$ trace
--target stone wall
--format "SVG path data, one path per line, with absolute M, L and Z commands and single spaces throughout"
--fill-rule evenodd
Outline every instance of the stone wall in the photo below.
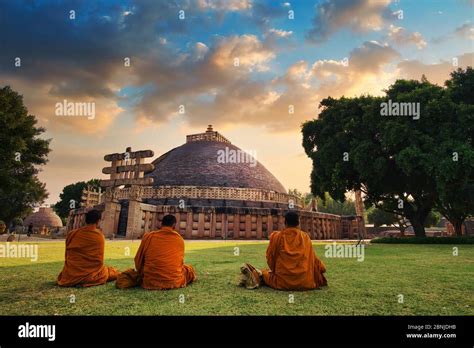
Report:
M 130 239 L 141 238 L 144 233 L 159 229 L 163 215 L 172 214 L 177 218 L 177 225 L 176 230 L 186 239 L 233 239 L 266 240 L 272 232 L 284 229 L 284 214 L 289 210 L 278 208 L 273 209 L 263 208 L 220 207 L 189 207 L 182 209 L 176 206 L 164 205 L 153 205 L 131 200 L 128 204 L 126 233 L 125 238 Z M 362 218 L 353 216 L 343 217 L 330 214 L 294 209 L 300 216 L 300 228 L 309 234 L 312 239 L 339 239 L 346 238 L 353 239 L 358 238 L 362 230 Z M 103 212 L 100 226 L 106 237 L 112 238 L 117 235 L 121 205 L 117 202 L 107 202 L 95 207 Z M 71 212 L 68 224 L 68 230 L 80 227 L 84 224 L 84 215 L 89 208 L 82 208 Z
M 165 214 L 173 214 L 177 219 L 177 225 L 176 230 L 186 239 L 267 239 L 272 231 L 284 229 L 284 215 L 287 210 L 281 209 L 239 208 L 228 207 L 224 208 L 204 207 L 191 207 L 184 209 L 172 206 L 158 206 L 139 203 L 139 212 L 136 210 L 133 224 L 129 223 L 126 237 L 130 239 L 139 238 L 145 233 L 158 229 Z M 296 210 L 300 216 L 300 223 L 301 229 L 308 233 L 312 239 L 343 239 L 342 220 L 341 216 L 300 210 Z

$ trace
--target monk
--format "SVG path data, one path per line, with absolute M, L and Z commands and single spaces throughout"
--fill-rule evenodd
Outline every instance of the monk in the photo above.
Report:
M 184 265 L 184 254 L 185 250 L 184 241 L 180 234 L 174 230 L 176 225 L 176 218 L 172 215 L 167 215 L 163 217 L 160 230 L 147 233 L 144 235 L 139 248 L 135 257 L 135 265 L 139 278 L 140 285 L 146 289 L 172 289 L 185 287 L 196 279 L 196 275 L 192 265 Z
M 102 233 L 98 228 L 98 224 L 101 218 L 101 213 L 97 210 L 91 210 L 85 215 L 86 226 L 69 232 L 66 239 L 66 244 L 65 263 L 62 271 L 57 278 L 57 284 L 61 286 L 70 287 L 74 286 L 87 287 L 105 284 L 106 282 L 115 280 L 119 273 L 115 268 L 104 265 L 104 251 L 105 239 Z
M 327 281 L 323 274 L 326 270 L 325 265 L 318 258 L 315 254 L 310 237 L 298 228 L 299 224 L 299 218 L 296 213 L 290 211 L 285 216 L 285 224 L 286 228 L 281 232 L 277 231 L 271 234 L 270 238 L 270 242 L 266 252 L 267 262 L 269 269 L 264 269 L 260 271 L 248 264 L 244 264 L 241 269 L 243 276 L 241 284 L 250 289 L 255 288 L 263 284 L 275 289 L 282 290 L 303 290 L 316 289 L 327 285 Z

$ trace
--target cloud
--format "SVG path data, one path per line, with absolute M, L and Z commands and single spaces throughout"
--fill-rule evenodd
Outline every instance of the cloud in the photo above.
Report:
M 250 74 L 269 70 L 268 64 L 275 56 L 273 48 L 261 41 L 254 35 L 243 35 L 218 38 L 210 47 L 199 43 L 191 49 L 199 54 L 188 52 L 169 52 L 162 50 L 148 57 L 136 61 L 131 71 L 136 78 L 136 86 L 150 84 L 154 87 L 145 92 L 141 100 L 134 109 L 138 119 L 143 121 L 150 120 L 162 122 L 178 115 L 180 105 L 185 106 L 186 116 L 190 122 L 199 117 L 196 107 L 201 104 L 208 105 L 214 99 L 214 103 L 222 103 L 220 96 L 223 90 L 237 98 L 241 95 L 244 99 L 249 91 L 254 91 L 261 84 L 251 81 Z
M 354 96 L 366 93 L 369 93 L 377 95 L 394 80 L 394 75 L 387 69 L 400 58 L 399 53 L 389 46 L 373 41 L 368 41 L 351 51 L 346 64 L 343 59 L 339 61 L 331 60 L 318 60 L 312 66 L 311 73 L 319 82 L 319 87 L 317 91 L 321 99 L 325 98 L 329 96 L 335 97 L 346 96 Z
M 148 78 L 159 72 L 160 88 L 143 98 L 143 103 L 138 105 L 137 113 L 146 119 L 158 122 L 175 117 L 182 117 L 192 126 L 200 126 L 211 123 L 219 127 L 238 124 L 258 124 L 271 131 L 284 132 L 296 130 L 303 121 L 317 116 L 319 101 L 328 96 L 355 95 L 372 92 L 379 93 L 394 77 L 384 72 L 384 68 L 399 57 L 398 53 L 390 47 L 376 42 L 367 42 L 350 53 L 348 67 L 341 61 L 320 60 L 309 66 L 308 62 L 301 60 L 291 65 L 282 76 L 278 76 L 270 81 L 254 79 L 250 71 L 256 71 L 258 66 L 268 64 L 273 58 L 272 50 L 254 36 L 238 36 L 222 39 L 215 44 L 201 61 L 192 64 L 185 60 L 173 70 L 170 66 L 150 65 L 139 74 Z M 246 57 L 240 67 L 233 66 L 232 60 L 236 56 Z M 181 101 L 186 108 L 186 114 L 178 115 L 178 106 Z M 175 79 L 167 78 L 166 73 L 171 74 Z
M 294 46 L 293 31 L 271 25 L 273 20 L 286 16 L 291 6 L 284 3 L 249 1 L 186 0 L 178 2 L 132 1 L 122 6 L 107 5 L 98 12 L 98 7 L 80 1 L 64 4 L 50 3 L 46 12 L 43 2 L 34 7 L 28 2 L 0 2 L 0 6 L 9 15 L 2 23 L 2 31 L 16 33 L 2 37 L 4 49 L 0 58 L 0 75 L 3 81 L 24 94 L 27 105 L 48 129 L 90 134 L 104 134 L 125 110 L 134 113 L 137 125 L 160 125 L 170 120 L 182 120 L 192 127 L 210 123 L 218 125 L 251 124 L 259 122 L 268 129 L 275 131 L 296 130 L 302 121 L 317 115 L 319 101 L 327 96 L 356 95 L 362 93 L 380 93 L 400 72 L 408 76 L 419 67 L 415 62 L 401 62 L 395 72 L 395 64 L 400 58 L 398 52 L 389 45 L 370 40 L 350 51 L 347 65 L 342 60 L 297 60 L 276 77 L 274 70 L 278 53 Z M 341 27 L 348 27 L 356 31 L 378 30 L 387 26 L 391 16 L 389 1 L 360 1 L 342 1 L 318 4 L 317 11 L 321 24 L 314 39 L 326 39 Z M 192 35 L 194 30 L 214 25 L 215 13 L 238 12 L 239 19 L 249 20 L 258 26 L 262 35 L 250 34 L 204 37 Z M 95 103 L 97 116 L 94 120 L 54 116 L 54 105 L 64 100 Z M 423 37 L 391 25 L 389 31 L 393 43 L 422 45 Z M 66 15 L 72 7 L 80 14 L 74 23 Z M 22 58 L 22 68 L 15 68 L 12 63 L 17 54 Z M 186 21 L 178 20 L 178 11 L 185 9 Z M 124 57 L 130 58 L 130 67 L 124 66 Z
M 198 6 L 203 9 L 223 10 L 226 11 L 241 11 L 250 9 L 252 6 L 252 1 L 248 0 L 198 0 Z
M 248 19 L 250 19 L 251 23 L 255 24 L 260 27 L 267 27 L 271 25 L 272 20 L 280 18 L 287 17 L 289 9 L 291 5 L 288 3 L 284 3 L 273 1 L 255 1 L 252 6 L 252 9 L 247 13 Z
M 474 26 L 472 23 L 468 22 L 455 29 L 454 33 L 456 36 L 470 40 L 474 40 Z
M 474 25 L 470 22 L 469 21 L 456 28 L 450 33 L 433 39 L 433 42 L 438 44 L 441 43 L 457 38 L 468 40 L 474 40 Z
M 169 45 L 168 39 L 187 33 L 195 27 L 207 27 L 212 21 L 206 16 L 196 16 L 199 10 L 194 1 L 182 1 L 178 4 L 170 1 L 135 1 L 119 6 L 111 2 L 104 2 L 93 4 L 82 1 L 71 0 L 67 2 L 48 2 L 32 3 L 28 1 L 0 2 L 0 31 L 12 34 L 1 37 L 0 76 L 3 84 L 11 84 L 13 88 L 24 94 L 31 112 L 37 114 L 42 124 L 56 130 L 92 133 L 103 132 L 122 110 L 118 105 L 121 99 L 118 94 L 121 88 L 139 78 L 131 74 L 131 68 L 124 65 L 125 59 L 130 59 L 132 66 L 136 62 L 149 58 L 158 50 L 162 50 Z M 94 121 L 84 122 L 80 119 L 60 119 L 53 117 L 55 102 L 65 100 L 83 102 L 95 102 L 98 115 Z M 190 53 L 198 60 L 206 55 L 206 45 L 198 42 Z M 187 20 L 179 20 L 177 12 L 184 8 Z M 76 19 L 69 19 L 69 13 L 72 9 L 76 12 Z M 21 60 L 21 67 L 14 66 L 16 57 Z
M 309 41 L 316 43 L 320 43 L 325 41 L 333 34 L 342 28 L 346 27 L 356 32 L 378 31 L 382 29 L 386 26 L 386 22 L 394 18 L 394 13 L 389 9 L 390 0 L 343 0 L 331 2 L 327 1 L 320 4 L 316 7 L 316 12 L 312 22 L 312 26 L 306 36 Z
M 58 96 L 54 95 L 49 92 L 54 87 L 52 82 L 39 85 L 35 84 L 31 84 L 21 79 L 16 79 L 10 78 L 2 81 L 6 85 L 14 86 L 17 91 L 23 95 L 24 102 L 30 114 L 34 115 L 38 118 L 40 125 L 45 127 L 49 131 L 54 132 L 56 131 L 77 134 L 98 135 L 103 134 L 106 129 L 112 125 L 115 120 L 124 110 L 118 106 L 115 99 L 106 97 L 74 96 Z M 94 103 L 95 113 L 95 117 L 88 119 L 87 116 L 56 116 L 56 103 L 64 103 L 64 99 L 68 102 L 89 103 Z
M 398 52 L 386 44 L 382 44 L 376 41 L 368 41 L 370 42 L 365 42 L 359 47 L 352 50 L 350 54 L 349 65 L 351 66 L 351 70 L 356 70 L 365 73 L 369 72 L 374 73 L 378 72 L 381 67 L 391 61 L 400 56 Z
M 269 30 L 268 35 L 272 35 L 276 37 L 285 38 L 289 37 L 294 33 L 291 31 L 287 31 L 279 29 L 275 29 L 273 28 Z
M 388 31 L 387 38 L 391 41 L 400 46 L 412 44 L 416 46 L 419 50 L 425 48 L 427 44 L 420 32 L 408 32 L 405 28 L 392 25 L 390 25 Z
M 457 59 L 457 66 L 453 65 L 453 61 L 443 61 L 433 64 L 426 64 L 417 60 L 409 60 L 398 63 L 399 77 L 402 78 L 419 80 L 424 74 L 430 82 L 440 85 L 444 85 L 444 82 L 448 79 L 451 72 L 459 67 L 473 66 L 474 58 L 474 53 L 466 53 L 456 57 L 452 57 Z
M 214 50 L 210 55 L 210 63 L 224 70 L 238 62 L 238 66 L 247 69 L 251 72 L 255 69 L 258 71 L 263 71 L 268 69 L 267 62 L 275 57 L 273 50 L 269 47 L 265 47 L 257 37 L 253 35 L 244 35 L 240 36 L 234 36 L 221 40 Z

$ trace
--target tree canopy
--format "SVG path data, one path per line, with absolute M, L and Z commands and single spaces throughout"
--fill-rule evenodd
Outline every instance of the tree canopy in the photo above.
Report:
M 97 189 L 101 186 L 99 185 L 100 179 L 92 179 L 87 182 L 82 181 L 71 184 L 64 187 L 60 195 L 60 199 L 53 207 L 56 213 L 63 219 L 67 218 L 71 209 L 78 208 L 81 200 L 83 189 L 89 186 L 93 189 Z
M 398 80 L 386 90 L 383 97 L 363 96 L 354 98 L 324 99 L 321 103 L 322 110 L 318 119 L 306 122 L 302 128 L 304 149 L 313 162 L 311 178 L 311 192 L 323 198 L 326 192 L 336 199 L 344 201 L 346 191 L 359 189 L 363 192 L 366 206 L 375 206 L 406 218 L 411 222 L 417 236 L 425 236 L 424 226 L 426 218 L 434 206 L 454 224 L 454 220 L 463 219 L 474 212 L 468 202 L 474 201 L 471 189 L 474 164 L 473 134 L 474 116 L 469 92 L 464 91 L 472 87 L 473 74 L 471 69 L 454 71 L 445 88 L 430 83 L 425 78 L 421 81 L 409 80 Z M 382 106 L 394 104 L 409 105 L 420 108 L 418 114 L 384 116 Z M 464 214 L 453 214 L 454 207 Z
M 0 88 L 0 210 L 0 219 L 5 221 L 7 225 L 15 218 L 22 218 L 32 211 L 33 207 L 43 202 L 48 196 L 44 183 L 41 183 L 37 176 L 40 166 L 47 162 L 47 156 L 50 151 L 49 144 L 50 140 L 40 138 L 46 129 L 37 126 L 37 121 L 35 116 L 29 114 L 23 102 L 23 97 L 8 87 Z

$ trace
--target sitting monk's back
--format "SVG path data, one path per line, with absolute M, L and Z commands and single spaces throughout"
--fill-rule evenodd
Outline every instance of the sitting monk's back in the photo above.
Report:
M 65 286 L 73 286 L 77 285 L 84 286 L 91 286 L 103 284 L 116 278 L 118 272 L 112 267 L 108 267 L 104 265 L 104 251 L 105 239 L 101 231 L 89 225 L 69 232 L 66 239 L 66 248 L 65 263 L 62 271 L 59 275 L 57 281 L 58 285 Z
M 135 263 L 138 273 L 143 277 L 142 286 L 146 289 L 168 289 L 184 287 L 195 278 L 193 270 L 191 266 L 184 265 L 184 254 L 185 248 L 183 239 L 179 233 L 175 231 L 170 227 L 163 227 L 158 231 L 147 233 L 143 236 L 142 243 L 135 257 Z
M 323 274 L 325 271 L 325 265 L 317 258 L 313 249 L 311 238 L 306 233 L 295 227 L 288 227 L 282 231 L 272 233 L 267 251 L 267 263 L 271 270 L 263 270 L 264 283 L 276 289 L 289 290 L 304 290 L 317 288 L 328 284 Z

